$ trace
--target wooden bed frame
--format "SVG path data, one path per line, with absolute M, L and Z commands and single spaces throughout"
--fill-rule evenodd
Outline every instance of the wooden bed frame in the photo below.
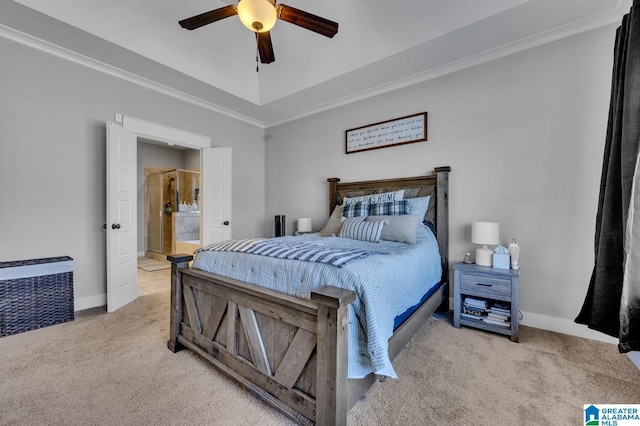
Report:
M 362 379 L 347 379 L 348 323 L 348 305 L 357 298 L 353 291 L 326 285 L 311 293 L 310 301 L 190 267 L 191 255 L 169 255 L 168 259 L 172 262 L 171 300 L 169 349 L 174 352 L 187 348 L 200 355 L 258 397 L 301 424 L 346 425 L 348 411 L 361 398 L 377 378 L 373 373 Z M 345 197 L 390 191 L 405 188 L 405 198 L 432 195 L 428 215 L 436 228 L 443 269 L 442 279 L 437 291 L 397 328 L 389 341 L 389 355 L 392 360 L 440 305 L 448 309 L 448 167 L 438 167 L 429 176 L 348 183 L 342 183 L 336 178 L 328 179 L 330 190 L 330 213 Z

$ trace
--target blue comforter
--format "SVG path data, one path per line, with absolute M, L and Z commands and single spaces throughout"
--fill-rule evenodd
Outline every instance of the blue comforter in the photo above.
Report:
M 273 290 L 308 299 L 312 290 L 323 285 L 331 285 L 356 291 L 356 301 L 349 307 L 349 355 L 348 378 L 362 378 L 370 373 L 397 378 L 388 355 L 388 340 L 393 333 L 394 318 L 418 302 L 423 295 L 439 282 L 442 272 L 437 242 L 432 232 L 425 226 L 420 225 L 417 244 L 409 244 L 387 241 L 373 243 L 337 237 L 321 237 L 317 234 L 309 234 L 279 238 L 297 243 L 306 241 L 315 245 L 381 252 L 385 254 L 373 254 L 361 259 L 354 260 L 339 268 L 330 264 L 277 258 L 254 254 L 233 252 L 201 251 L 197 253 L 193 267 L 265 287 Z

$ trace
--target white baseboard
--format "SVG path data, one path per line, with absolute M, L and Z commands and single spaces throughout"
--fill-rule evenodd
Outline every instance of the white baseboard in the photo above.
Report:
M 81 298 L 76 298 L 74 301 L 74 311 L 79 311 L 83 310 L 102 306 L 106 306 L 107 298 L 105 293 L 103 294 Z
M 542 329 L 570 335 L 618 345 L 618 339 L 597 331 L 590 329 L 585 325 L 578 324 L 571 320 L 563 319 L 527 312 L 522 312 L 523 317 L 520 323 L 523 325 Z
M 138 252 L 137 255 L 139 257 L 143 257 L 145 256 L 145 252 L 143 250 L 142 252 Z

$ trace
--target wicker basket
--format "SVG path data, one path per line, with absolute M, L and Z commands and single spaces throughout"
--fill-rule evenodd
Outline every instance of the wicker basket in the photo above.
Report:
M 74 320 L 73 271 L 72 258 L 65 256 L 58 257 L 5 262 L 0 262 L 0 337 L 6 336 Z

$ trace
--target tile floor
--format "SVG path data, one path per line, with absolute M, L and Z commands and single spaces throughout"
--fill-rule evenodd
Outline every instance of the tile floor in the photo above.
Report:
M 164 292 L 169 292 L 171 287 L 171 269 L 166 269 L 157 271 L 149 272 L 139 269 L 138 270 L 138 295 L 142 296 L 155 293 Z

